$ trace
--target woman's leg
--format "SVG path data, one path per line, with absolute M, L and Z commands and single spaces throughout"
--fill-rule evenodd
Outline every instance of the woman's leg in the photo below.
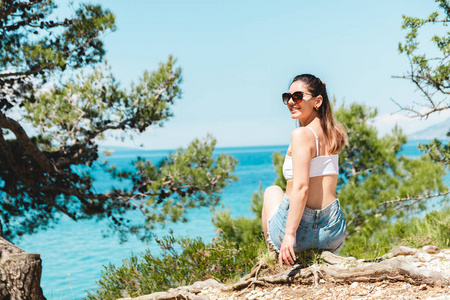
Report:
M 267 241 L 268 233 L 268 222 L 275 213 L 282 202 L 284 197 L 284 193 L 282 189 L 278 186 L 274 186 L 267 187 L 264 193 L 264 199 L 262 213 L 262 225 L 265 237 Z

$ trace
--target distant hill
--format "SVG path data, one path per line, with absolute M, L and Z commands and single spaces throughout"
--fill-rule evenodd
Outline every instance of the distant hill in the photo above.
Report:
M 424 129 L 408 135 L 408 139 L 411 140 L 428 140 L 436 138 L 441 139 L 448 139 L 445 134 L 449 131 L 450 127 L 450 118 L 442 122 L 431 126 Z

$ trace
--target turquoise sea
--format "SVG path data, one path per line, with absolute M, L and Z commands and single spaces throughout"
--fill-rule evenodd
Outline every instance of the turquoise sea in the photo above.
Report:
M 158 249 L 155 242 L 145 243 L 131 237 L 128 242 L 120 244 L 118 237 L 103 237 L 102 231 L 107 227 L 108 221 L 87 221 L 75 222 L 66 217 L 62 216 L 59 222 L 49 229 L 30 236 L 26 236 L 14 243 L 29 253 L 41 253 L 43 271 L 41 285 L 47 299 L 80 299 L 86 295 L 85 291 L 94 288 L 104 265 L 111 263 L 119 265 L 123 259 L 129 257 L 130 253 L 139 253 L 149 247 L 153 253 L 158 254 Z M 224 189 L 221 197 L 223 206 L 229 208 L 233 217 L 247 216 L 252 217 L 250 210 L 251 195 L 258 189 L 260 184 L 264 188 L 272 184 L 276 177 L 272 163 L 272 154 L 277 151 L 285 154 L 288 145 L 282 146 L 247 147 L 237 148 L 222 148 L 216 149 L 216 153 L 225 153 L 233 155 L 239 162 L 234 173 L 240 178 Z M 159 228 L 155 232 L 159 237 L 167 234 L 170 228 L 177 235 L 196 237 L 200 236 L 206 241 L 213 239 L 216 235 L 215 229 L 211 222 L 212 214 L 208 208 L 203 208 L 188 212 L 188 223 L 169 224 L 164 228 Z M 128 167 L 137 156 L 143 157 L 155 162 L 166 155 L 168 151 L 151 151 L 135 149 L 116 148 L 108 159 L 118 167 Z M 111 186 L 116 184 L 99 171 L 94 175 L 98 181 L 95 186 L 98 191 L 106 190 Z M 418 141 L 409 141 L 402 149 L 402 155 L 417 156 L 421 153 L 417 148 Z M 446 181 L 450 183 L 448 175 Z

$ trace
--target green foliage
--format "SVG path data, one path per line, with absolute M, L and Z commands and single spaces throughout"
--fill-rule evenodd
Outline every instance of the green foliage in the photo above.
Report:
M 374 259 L 379 257 L 386 253 L 391 251 L 394 246 L 404 245 L 415 248 L 420 248 L 427 245 L 434 245 L 444 249 L 449 248 L 450 244 L 450 210 L 448 206 L 440 210 L 432 211 L 424 217 L 413 217 L 396 221 L 391 223 L 383 224 L 383 230 L 374 232 L 374 236 L 369 239 L 362 235 L 354 235 L 351 242 L 345 247 L 345 252 L 368 259 Z
M 411 71 L 401 78 L 411 80 L 419 89 L 430 106 L 426 105 L 427 109 L 425 113 L 419 112 L 411 105 L 408 110 L 420 116 L 427 117 L 431 112 L 448 108 L 448 102 L 439 102 L 433 101 L 432 97 L 436 97 L 435 92 L 443 94 L 449 89 L 448 82 L 450 74 L 450 67 L 448 57 L 450 50 L 450 42 L 449 33 L 446 28 L 450 21 L 450 11 L 448 10 L 449 0 L 436 0 L 440 9 L 430 14 L 429 17 L 423 19 L 415 17 L 403 16 L 403 20 L 402 29 L 407 30 L 404 43 L 399 43 L 398 51 L 407 56 L 411 65 Z M 423 42 L 419 37 L 420 30 L 426 26 L 432 26 L 441 35 L 435 34 L 430 39 L 431 45 L 437 48 L 440 56 L 436 57 L 434 54 L 431 58 L 428 54 L 424 53 L 422 48 L 420 47 Z
M 263 193 L 262 186 L 260 183 L 259 191 L 253 193 L 251 201 L 251 210 L 255 216 L 254 218 L 241 217 L 234 219 L 231 217 L 229 209 L 215 212 L 212 221 L 213 225 L 220 231 L 222 236 L 228 240 L 234 242 L 247 244 L 251 243 L 256 239 L 264 239 L 261 224 L 261 218 L 263 198 Z
M 448 205 L 439 210 L 433 211 L 429 213 L 423 218 L 414 217 L 406 222 L 398 222 L 393 225 L 392 233 L 400 239 L 399 243 L 408 246 L 416 248 L 420 248 L 427 245 L 435 245 L 442 249 L 448 249 L 450 246 L 450 208 Z
M 199 238 L 192 239 L 188 238 L 176 238 L 171 235 L 156 240 L 162 251 L 162 256 L 155 256 L 148 250 L 138 256 L 134 255 L 124 260 L 121 266 L 110 265 L 103 271 L 96 290 L 88 293 L 87 299 L 115 299 L 123 297 L 134 297 L 159 291 L 164 291 L 170 288 L 192 284 L 197 281 L 213 278 L 221 282 L 231 282 L 248 273 L 257 261 L 257 256 L 266 247 L 263 239 L 255 239 L 250 243 L 239 244 L 220 237 L 211 243 L 205 243 Z
M 167 157 L 156 166 L 147 160 L 138 159 L 135 164 L 138 172 L 130 175 L 134 186 L 142 186 L 147 187 L 145 205 L 142 209 L 146 219 L 146 225 L 124 226 L 118 229 L 126 235 L 127 230 L 138 231 L 143 238 L 150 238 L 153 227 L 155 223 L 175 222 L 180 220 L 187 221 L 184 215 L 187 209 L 202 207 L 214 207 L 219 203 L 221 190 L 232 180 L 237 180 L 236 176 L 230 174 L 238 160 L 222 153 L 213 159 L 213 152 L 216 142 L 210 135 L 204 141 L 196 140 L 185 149 L 179 149 Z M 145 184 L 151 181 L 151 185 Z
M 399 52 L 405 55 L 410 63 L 409 72 L 402 76 L 395 76 L 398 78 L 406 79 L 415 85 L 418 91 L 423 95 L 423 102 L 413 101 L 407 101 L 417 105 L 401 105 L 397 103 L 402 110 L 415 117 L 428 118 L 431 114 L 445 110 L 450 109 L 450 102 L 447 96 L 450 91 L 450 62 L 449 58 L 450 50 L 450 33 L 447 28 L 450 23 L 450 2 L 447 0 L 434 0 L 438 5 L 438 10 L 432 13 L 426 18 L 403 16 L 403 21 L 402 28 L 407 31 L 405 38 L 405 42 L 399 44 Z M 450 140 L 446 145 L 441 141 L 435 139 L 431 143 L 421 145 L 421 149 L 426 150 L 435 161 L 448 166 L 450 159 Z M 430 43 L 424 38 L 431 29 L 434 34 L 430 39 Z M 450 138 L 450 130 L 446 135 Z M 425 32 L 421 33 L 423 29 Z
M 158 69 L 152 72 L 145 71 L 137 84 L 132 83 L 130 91 L 122 89 L 107 65 L 95 69 L 92 73 L 80 72 L 74 79 L 70 79 L 64 85 L 56 87 L 47 92 L 38 92 L 35 102 L 26 102 L 24 106 L 26 110 L 25 119 L 47 136 L 52 136 L 53 143 L 67 147 L 73 144 L 82 143 L 104 133 L 104 127 L 108 130 L 119 129 L 124 130 L 129 129 L 141 132 L 152 125 L 162 126 L 165 120 L 172 116 L 170 105 L 174 103 L 175 99 L 181 96 L 180 84 L 182 80 L 181 75 L 181 68 L 175 66 L 176 60 L 170 55 L 166 63 L 161 63 Z
M 415 224 L 431 224 L 429 216 L 420 221 L 410 217 L 419 215 L 428 209 L 427 199 L 433 198 L 440 202 L 447 202 L 449 198 L 432 196 L 448 194 L 448 187 L 442 180 L 449 162 L 450 144 L 446 145 L 436 139 L 430 143 L 418 146 L 429 155 L 414 159 L 398 157 L 398 152 L 406 140 L 399 129 L 394 129 L 391 135 L 378 139 L 374 128 L 367 126 L 364 132 L 354 124 L 362 119 L 360 115 L 349 121 L 357 111 L 352 107 L 350 111 L 344 110 L 337 111 L 337 118 L 348 127 L 350 140 L 354 135 L 353 128 L 364 133 L 349 141 L 349 145 L 340 157 L 345 176 L 344 184 L 339 192 L 348 224 L 348 236 L 343 252 L 355 255 L 369 255 L 376 256 L 390 250 L 393 245 L 399 243 L 402 236 L 414 240 L 421 232 Z M 410 63 L 410 71 L 405 75 L 396 77 L 412 81 L 425 100 L 416 107 L 412 105 L 404 106 L 397 103 L 402 110 L 416 117 L 426 118 L 431 114 L 450 108 L 450 104 L 446 96 L 449 92 L 450 72 L 450 63 L 448 59 L 450 51 L 450 33 L 447 29 L 450 19 L 450 5 L 448 0 L 436 0 L 440 10 L 431 13 L 426 19 L 404 16 L 402 28 L 408 31 L 405 37 L 405 42 L 399 44 L 399 52 L 406 55 Z M 433 27 L 438 34 L 432 36 L 430 42 L 438 51 L 438 55 L 425 53 L 420 31 L 424 26 Z M 369 142 L 364 151 L 353 151 L 362 147 L 361 138 Z M 448 210 L 438 213 L 442 220 L 448 220 Z M 436 241 L 441 239 L 435 234 L 425 234 Z M 350 165 L 359 165 L 360 169 L 346 166 L 350 161 Z M 352 153 L 356 155 L 357 161 L 352 160 Z M 370 118 L 370 114 L 364 113 Z M 365 152 L 366 156 L 360 155 Z
M 400 151 L 402 145 L 406 142 L 406 138 L 398 127 L 394 128 L 392 135 L 386 136 L 380 139 L 377 137 L 378 133 L 374 126 L 370 124 L 370 120 L 377 116 L 377 111 L 364 105 L 354 103 L 347 107 L 342 106 L 335 110 L 335 116 L 338 121 L 346 127 L 348 136 L 348 144 L 339 155 L 340 171 L 341 177 L 339 181 L 340 185 L 344 184 L 351 178 L 356 183 L 363 181 L 368 175 L 377 173 L 384 174 L 390 168 L 395 167 L 397 160 L 396 154 Z
M 432 160 L 443 165 L 447 167 L 450 165 L 450 141 L 448 144 L 444 144 L 441 140 L 435 139 L 428 144 L 420 144 L 419 147 L 422 150 L 428 153 L 428 154 Z M 447 137 L 450 138 L 450 129 L 448 133 L 447 132 Z
M 153 126 L 161 126 L 172 116 L 171 107 L 181 95 L 181 68 L 177 66 L 176 59 L 171 56 L 154 71 L 145 71 L 138 81 L 123 89 L 106 64 L 101 64 L 105 52 L 102 39 L 105 33 L 115 30 L 114 15 L 99 5 L 83 4 L 71 10 L 75 13 L 61 21 L 51 14 L 57 5 L 51 0 L 21 1 L 0 1 L 0 116 L 0 188 L 2 199 L 0 203 L 0 236 L 10 239 L 48 227 L 63 213 L 74 220 L 93 218 L 110 220 L 110 233 L 118 233 L 123 241 L 130 232 L 145 240 L 151 237 L 151 231 L 157 223 L 185 221 L 185 210 L 201 206 L 214 207 L 219 201 L 220 190 L 236 178 L 232 174 L 237 160 L 228 155 L 212 156 L 216 141 L 211 136 L 193 141 L 187 148 L 178 150 L 156 164 L 138 157 L 131 169 L 119 170 L 106 162 L 100 164 L 98 142 L 108 134 L 125 137 L 137 132 L 142 132 Z M 93 167 L 100 167 L 115 180 L 130 180 L 130 186 L 125 189 L 112 188 L 102 194 L 93 189 L 94 179 L 91 173 Z M 33 125 L 37 132 L 35 136 L 28 136 L 23 123 Z M 130 216 L 133 209 L 142 213 L 142 220 Z
M 286 189 L 286 180 L 284 179 L 283 170 L 283 165 L 285 157 L 278 152 L 273 153 L 273 163 L 277 177 L 274 182 L 274 185 L 276 185 L 280 187 L 284 190 Z
M 349 143 L 340 153 L 340 166 L 343 176 L 338 194 L 342 205 L 347 223 L 347 238 L 342 253 L 357 256 L 374 256 L 390 251 L 396 240 L 390 233 L 391 224 L 398 221 L 406 221 L 409 217 L 427 209 L 427 204 L 425 200 L 430 194 L 447 191 L 448 187 L 443 183 L 443 177 L 446 173 L 444 168 L 425 156 L 413 159 L 397 155 L 406 139 L 399 128 L 394 128 L 391 135 L 378 138 L 377 130 L 368 121 L 375 116 L 376 112 L 357 104 L 353 104 L 348 108 L 341 107 L 336 112 L 336 118 L 348 129 Z
M 110 11 L 98 5 L 82 4 L 77 8 L 73 8 L 74 14 L 62 20 L 53 17 L 52 13 L 58 6 L 51 0 L 23 1 L 0 1 L 0 69 L 2 70 L 0 78 L 0 108 L 8 110 L 28 97 L 35 88 L 34 84 L 56 77 L 67 69 L 76 69 L 100 62 L 105 54 L 102 38 L 104 34 L 115 30 L 115 17 Z M 30 83 L 30 78 L 34 78 L 35 83 Z

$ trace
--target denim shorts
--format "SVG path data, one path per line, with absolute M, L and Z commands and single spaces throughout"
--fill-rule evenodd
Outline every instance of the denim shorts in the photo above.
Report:
M 305 208 L 299 227 L 297 228 L 294 247 L 294 252 L 298 252 L 309 249 L 318 249 L 325 250 L 336 253 L 343 247 L 346 229 L 346 225 L 342 210 L 340 208 L 339 200 L 337 199 L 321 210 L 317 210 L 306 207 Z M 286 227 L 286 223 L 289 209 L 289 198 L 285 193 L 284 198 L 277 211 L 268 222 L 268 233 L 267 242 L 270 248 L 279 252 L 284 236 Z

